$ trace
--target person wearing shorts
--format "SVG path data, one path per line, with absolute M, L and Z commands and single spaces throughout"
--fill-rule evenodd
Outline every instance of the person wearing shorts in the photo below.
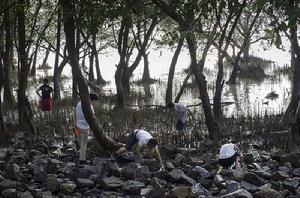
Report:
M 174 115 L 175 126 L 178 131 L 181 131 L 186 129 L 187 128 L 188 114 L 189 111 L 187 107 L 184 105 L 180 103 L 170 103 L 166 106 L 170 109 L 174 109 L 175 110 Z
M 43 85 L 39 87 L 36 91 L 37 94 L 40 98 L 41 96 L 41 103 L 42 111 L 51 111 L 52 106 L 51 93 L 53 92 L 53 88 L 47 84 L 50 83 L 46 77 L 43 81 Z M 40 95 L 40 90 L 43 93 L 41 94 Z
M 144 130 L 140 129 L 136 129 L 130 134 L 127 140 L 126 146 L 119 149 L 116 153 L 117 156 L 119 156 L 123 153 L 127 151 L 132 151 L 138 156 L 137 160 L 140 164 L 142 162 L 142 158 L 141 149 L 147 147 L 149 152 L 149 153 L 153 153 L 156 158 L 159 162 L 161 166 L 161 170 L 165 169 L 164 168 L 163 162 L 158 148 L 158 143 L 156 139 L 152 137 L 152 135 L 148 132 Z

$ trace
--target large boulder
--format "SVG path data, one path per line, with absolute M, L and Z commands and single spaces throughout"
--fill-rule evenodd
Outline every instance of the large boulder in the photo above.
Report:
M 222 198 L 253 198 L 253 197 L 247 190 L 243 189 L 238 189 L 240 190 L 237 190 L 233 192 L 222 196 Z

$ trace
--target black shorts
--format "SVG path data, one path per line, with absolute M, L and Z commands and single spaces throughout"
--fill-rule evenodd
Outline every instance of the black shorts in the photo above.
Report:
M 187 122 L 183 123 L 181 120 L 178 120 L 177 124 L 176 122 L 176 129 L 178 130 L 182 130 L 186 129 L 187 126 Z
M 232 157 L 223 159 L 219 159 L 219 163 L 225 168 L 227 168 L 234 164 L 238 155 L 236 152 Z
M 133 131 L 135 132 L 132 132 L 129 136 L 127 141 L 126 146 L 127 151 L 131 151 L 132 148 L 135 143 L 137 142 L 136 135 L 137 132 Z

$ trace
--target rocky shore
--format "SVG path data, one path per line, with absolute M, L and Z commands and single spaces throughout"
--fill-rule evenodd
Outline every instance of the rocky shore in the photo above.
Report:
M 286 197 L 293 198 L 300 197 L 300 149 L 296 149 L 290 153 L 285 153 L 281 150 L 265 151 L 257 148 L 250 152 L 244 153 L 246 166 L 244 168 L 231 170 L 225 169 L 220 170 L 215 154 L 209 152 L 201 155 L 193 149 L 177 148 L 173 145 L 160 146 L 163 154 L 166 167 L 166 171 L 159 171 L 159 165 L 155 160 L 147 159 L 141 167 L 132 162 L 116 160 L 108 155 L 91 159 L 90 164 L 78 167 L 75 162 L 76 152 L 73 146 L 69 145 L 58 151 L 55 145 L 41 143 L 30 149 L 23 148 L 21 140 L 16 143 L 0 150 L 0 187 L 1 197 L 9 198 L 52 197 L 105 197 L 109 198 L 120 197 L 145 197 L 156 198 L 171 197 L 178 198 L 193 197 L 197 198 L 212 197 L 218 197 L 231 198 L 235 197 L 248 198 L 277 198 Z

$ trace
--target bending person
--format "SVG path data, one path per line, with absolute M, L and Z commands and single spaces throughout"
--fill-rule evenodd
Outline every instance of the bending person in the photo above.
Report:
M 242 160 L 243 156 L 237 145 L 232 141 L 229 141 L 229 142 L 221 146 L 223 147 L 220 148 L 219 157 L 219 162 L 224 168 L 228 168 L 235 164 L 235 168 L 240 168 L 242 164 Z
M 161 170 L 164 170 L 164 166 L 163 163 L 158 147 L 158 143 L 156 139 L 152 137 L 152 135 L 148 132 L 144 130 L 140 129 L 137 129 L 132 132 L 128 138 L 126 146 L 119 149 L 116 153 L 117 156 L 119 156 L 123 153 L 127 151 L 132 151 L 137 155 L 137 159 L 140 164 L 143 160 L 142 161 L 143 155 L 142 157 L 141 149 L 147 147 L 149 153 L 153 153 L 155 157 L 159 162 L 161 167 Z

